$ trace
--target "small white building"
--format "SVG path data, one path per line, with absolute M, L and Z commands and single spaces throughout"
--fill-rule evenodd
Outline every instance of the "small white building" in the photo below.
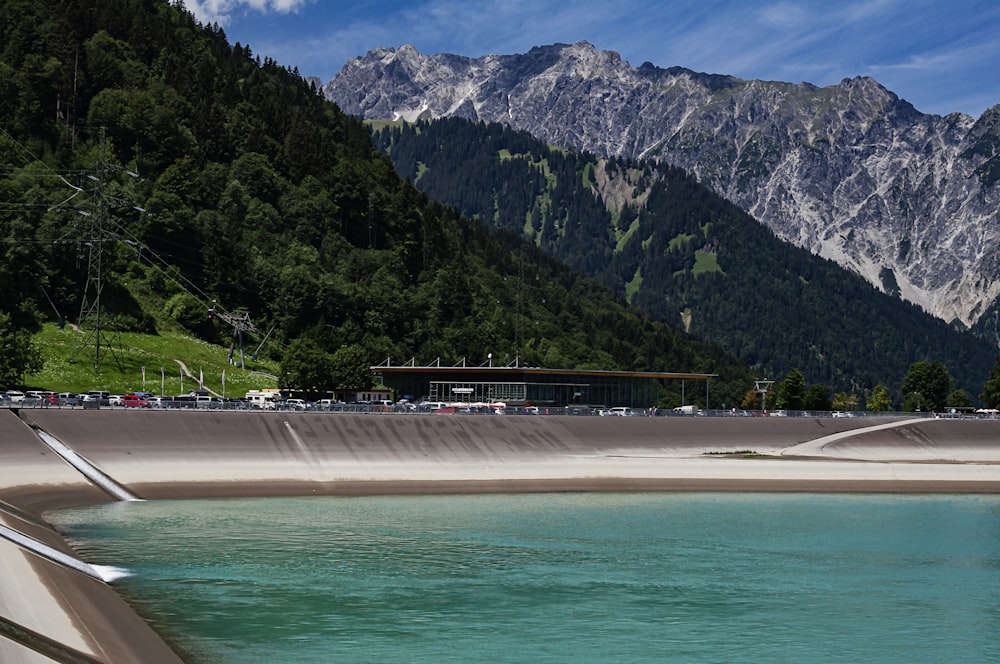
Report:
M 347 403 L 383 403 L 392 399 L 392 393 L 390 389 L 386 388 L 370 388 L 372 389 L 354 391 L 344 390 L 337 390 L 336 395 L 338 400 Z

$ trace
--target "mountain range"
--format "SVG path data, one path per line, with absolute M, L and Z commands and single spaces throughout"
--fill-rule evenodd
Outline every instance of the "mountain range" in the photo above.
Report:
M 682 168 L 769 227 L 776 235 L 861 275 L 880 290 L 898 296 L 951 323 L 993 335 L 1000 284 L 1000 104 L 976 119 L 959 113 L 943 116 L 923 114 L 870 78 L 851 78 L 829 87 L 736 78 L 644 63 L 635 68 L 612 51 L 601 51 L 584 41 L 536 47 L 524 54 L 469 57 L 447 54 L 423 55 L 410 46 L 380 48 L 347 62 L 322 91 L 349 114 L 369 119 L 421 119 L 452 117 L 507 124 L 562 148 L 609 157 L 648 158 Z

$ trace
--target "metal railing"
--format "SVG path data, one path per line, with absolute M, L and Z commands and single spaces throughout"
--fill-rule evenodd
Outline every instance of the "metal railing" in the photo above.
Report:
M 551 407 L 537 406 L 517 406 L 495 407 L 487 405 L 452 405 L 442 408 L 432 408 L 418 404 L 401 404 L 391 405 L 352 403 L 339 403 L 326 405 L 274 403 L 265 407 L 240 399 L 223 399 L 208 401 L 177 399 L 162 401 L 152 400 L 147 405 L 133 404 L 112 404 L 106 400 L 87 401 L 71 400 L 66 401 L 31 398 L 26 397 L 23 401 L 0 400 L 0 408 L 17 409 L 89 410 L 94 409 L 118 411 L 149 410 L 268 412 L 346 413 L 388 415 L 396 414 L 459 415 L 585 416 L 672 417 L 690 418 L 695 417 L 848 418 L 887 418 L 914 417 L 964 419 L 999 419 L 996 413 L 929 412 L 807 411 L 720 409 L 698 410 L 694 412 L 679 412 L 673 409 L 650 408 L 618 409 L 583 406 Z

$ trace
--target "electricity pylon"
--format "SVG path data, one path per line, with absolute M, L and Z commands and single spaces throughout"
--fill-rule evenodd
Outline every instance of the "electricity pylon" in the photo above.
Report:
M 120 332 L 114 329 L 109 332 L 107 322 L 102 319 L 102 295 L 108 268 L 113 257 L 112 246 L 123 238 L 114 230 L 111 215 L 112 209 L 128 207 L 143 213 L 143 209 L 126 200 L 113 196 L 109 193 L 110 179 L 113 173 L 122 172 L 137 178 L 136 174 L 101 160 L 86 176 L 91 183 L 91 202 L 89 208 L 76 210 L 86 220 L 79 225 L 79 240 L 81 251 L 87 255 L 87 276 L 81 300 L 81 307 L 77 325 L 85 335 L 75 354 L 76 358 L 86 349 L 93 348 L 92 360 L 95 372 L 99 370 L 105 351 L 111 355 L 120 371 L 125 371 L 121 354 Z

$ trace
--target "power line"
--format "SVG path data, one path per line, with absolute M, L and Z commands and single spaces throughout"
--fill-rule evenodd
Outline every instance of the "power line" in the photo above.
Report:
M 231 326 L 233 331 L 227 358 L 230 364 L 235 365 L 234 354 L 238 346 L 240 355 L 239 366 L 245 370 L 244 333 L 259 333 L 259 329 L 251 321 L 249 312 L 244 310 L 227 311 L 217 306 L 217 300 L 213 299 L 207 313 L 210 318 L 219 320 Z M 166 261 L 157 253 L 144 244 L 130 231 L 120 223 L 112 221 L 122 235 L 132 239 L 122 240 L 139 248 L 141 261 L 142 251 L 145 250 L 148 264 L 158 270 L 166 277 L 191 294 L 202 298 L 202 304 L 208 300 L 209 296 L 196 285 L 184 276 L 182 272 Z M 265 334 L 251 358 L 255 360 L 260 349 L 268 339 L 276 326 L 272 325 L 271 329 Z M 153 262 L 154 257 L 163 267 Z M 184 280 L 182 284 L 177 278 Z

